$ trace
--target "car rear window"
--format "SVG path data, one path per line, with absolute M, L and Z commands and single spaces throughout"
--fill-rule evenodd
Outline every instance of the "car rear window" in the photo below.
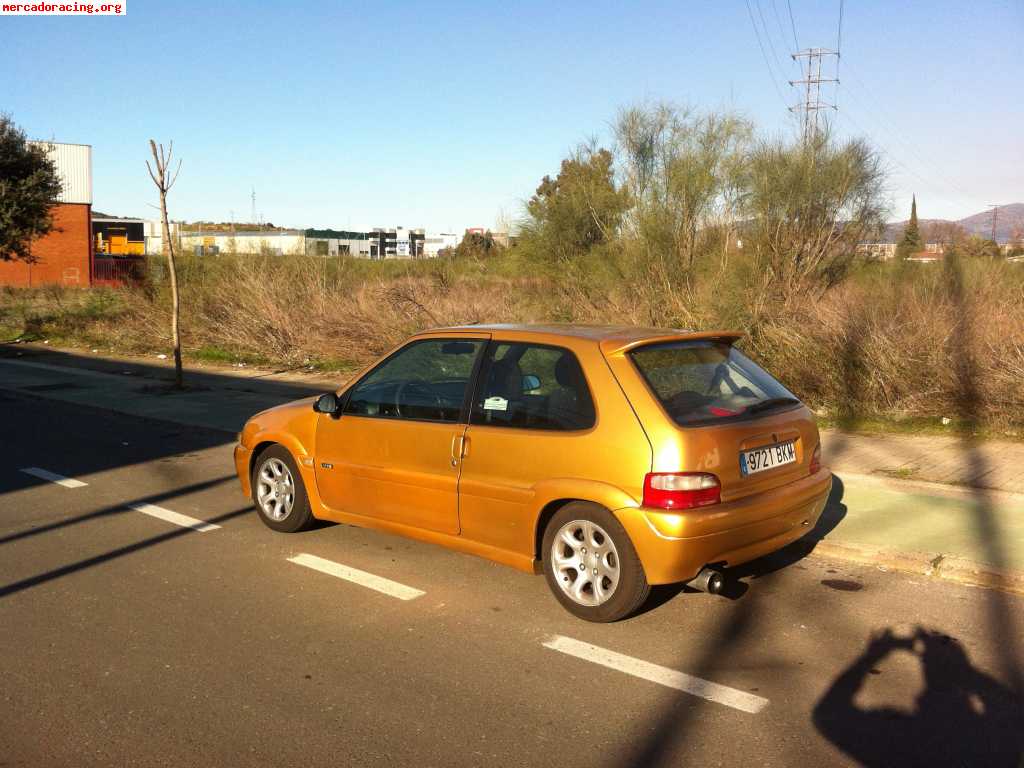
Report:
M 796 405 L 800 401 L 781 384 L 759 366 L 729 344 L 711 341 L 685 341 L 639 347 L 628 354 L 657 398 L 673 420 L 680 425 L 692 425 L 752 416 Z

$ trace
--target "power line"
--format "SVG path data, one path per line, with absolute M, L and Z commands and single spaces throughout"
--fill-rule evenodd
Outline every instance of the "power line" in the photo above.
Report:
M 853 118 L 849 110 L 838 112 L 850 121 L 858 131 L 869 137 L 875 145 L 897 165 L 926 185 L 939 199 L 952 204 L 958 200 L 961 205 L 970 200 L 969 196 L 964 196 L 960 193 L 947 186 L 939 184 L 933 179 L 925 177 L 896 156 L 897 155 L 882 143 L 877 136 L 871 133 Z M 899 138 L 887 130 L 883 124 L 882 129 L 895 138 Z M 927 167 L 927 162 L 922 164 Z M 950 192 L 954 193 L 951 198 Z
M 790 20 L 794 44 L 794 50 L 800 50 L 800 47 L 797 41 L 796 27 L 791 4 L 791 0 L 787 0 L 787 6 Z
M 781 44 L 784 50 L 787 45 L 786 32 L 782 20 L 777 7 L 776 0 L 771 0 L 772 9 L 780 35 Z M 799 65 L 790 57 L 790 62 L 799 70 Z
M 838 79 L 839 73 L 839 64 L 841 59 L 842 43 L 842 30 L 844 14 L 844 0 L 839 0 L 839 14 L 837 38 L 836 53 L 837 57 L 836 66 L 836 76 Z
M 762 28 L 765 34 L 765 38 L 772 53 L 772 57 L 777 65 L 781 73 L 785 68 L 777 54 L 774 44 L 763 14 L 760 0 L 754 0 L 755 4 L 761 23 Z
M 866 111 L 878 116 L 881 127 L 900 144 L 907 153 L 913 156 L 922 167 L 932 169 L 936 177 L 948 191 L 953 192 L 965 202 L 971 200 L 972 196 L 968 193 L 956 182 L 939 171 L 940 164 L 931 162 L 920 153 L 914 143 L 905 136 L 895 123 L 888 116 L 887 111 L 874 96 L 869 87 L 850 69 L 848 64 L 846 70 L 846 79 L 848 85 L 852 83 L 858 89 L 871 101 L 871 105 Z M 849 95 L 858 101 L 855 91 L 849 91 Z
M 771 0 L 771 6 L 780 34 L 780 36 L 784 44 L 786 39 L 782 21 L 777 7 L 776 0 Z
M 971 198 L 955 183 L 937 171 L 938 166 L 930 163 L 920 155 L 912 143 L 903 139 L 897 126 L 888 117 L 887 113 L 874 98 L 869 88 L 865 85 L 846 66 L 845 70 L 847 78 L 852 77 L 854 82 L 875 105 L 875 110 L 868 108 L 865 113 L 879 115 L 891 128 L 881 122 L 877 123 L 910 152 L 924 168 L 935 171 L 938 177 L 943 183 L 939 185 L 923 176 L 899 159 L 876 138 L 854 120 L 849 110 L 839 111 L 838 104 L 832 105 L 821 104 L 818 108 L 831 105 L 837 112 L 854 124 L 857 130 L 871 138 L 880 151 L 886 155 L 891 161 L 922 182 L 934 192 L 944 187 L 963 203 L 970 205 Z M 842 41 L 845 0 L 839 0 L 837 33 L 835 75 L 834 82 L 839 85 L 839 70 L 842 53 Z M 811 58 L 808 58 L 808 94 L 810 90 L 812 79 L 810 71 Z M 950 204 L 955 204 L 944 192 L 936 196 Z M 850 96 L 857 100 L 854 91 L 848 91 Z M 806 103 L 810 103 L 809 95 Z
M 842 30 L 844 14 L 844 0 L 839 0 L 839 14 L 838 21 L 837 44 L 837 51 L 841 51 L 842 34 Z
M 744 0 L 752 26 L 754 30 L 762 57 L 767 67 L 773 87 L 782 103 L 788 108 L 789 107 L 779 88 L 775 75 L 761 39 L 760 33 L 753 15 L 749 0 Z
M 863 126 L 855 120 L 850 112 L 847 110 L 838 112 L 839 116 L 849 121 L 856 131 L 868 137 L 873 143 L 875 147 L 893 163 L 924 184 L 934 195 L 937 199 L 954 207 L 959 207 L 958 203 L 940 190 L 932 181 L 926 178 L 902 161 Z M 960 200 L 961 204 L 965 201 Z

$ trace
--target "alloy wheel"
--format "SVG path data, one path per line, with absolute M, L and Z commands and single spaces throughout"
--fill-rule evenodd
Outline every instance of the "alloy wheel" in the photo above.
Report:
M 281 459 L 273 457 L 266 460 L 262 465 L 257 477 L 257 502 L 265 515 L 270 519 L 277 522 L 284 521 L 292 511 L 295 500 L 295 483 L 290 469 Z
M 589 520 L 574 520 L 563 525 L 556 534 L 552 543 L 550 560 L 555 579 L 564 593 L 577 604 L 585 606 L 598 606 L 610 599 L 618 586 L 620 574 L 620 562 L 618 552 L 612 539 L 602 527 Z

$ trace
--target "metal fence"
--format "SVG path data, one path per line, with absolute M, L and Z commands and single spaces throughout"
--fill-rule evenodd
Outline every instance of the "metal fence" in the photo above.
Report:
M 147 277 L 147 260 L 145 256 L 96 256 L 94 260 L 93 279 L 93 284 L 105 286 L 125 286 L 141 284 Z

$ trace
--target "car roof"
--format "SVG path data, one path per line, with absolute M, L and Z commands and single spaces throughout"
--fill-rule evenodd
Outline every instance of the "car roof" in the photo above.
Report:
M 578 324 L 562 323 L 526 324 L 485 324 L 454 326 L 431 329 L 416 335 L 443 332 L 503 332 L 551 337 L 574 338 L 598 342 L 605 354 L 613 354 L 644 344 L 655 342 L 689 339 L 704 339 L 721 340 L 731 344 L 743 334 L 730 331 L 701 331 L 621 325 Z

